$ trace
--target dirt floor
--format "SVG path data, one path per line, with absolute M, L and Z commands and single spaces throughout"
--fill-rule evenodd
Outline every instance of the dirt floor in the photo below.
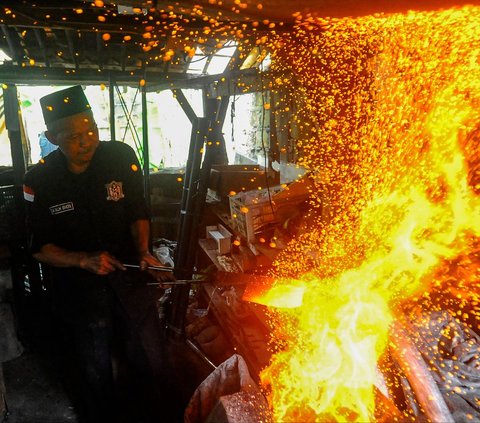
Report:
M 72 422 L 76 423 L 81 421 L 75 407 L 76 400 L 68 386 L 68 375 L 65 370 L 69 365 L 62 355 L 48 315 L 42 307 L 31 305 L 28 314 L 27 322 L 18 335 L 23 342 L 24 352 L 17 357 L 1 363 L 5 388 L 5 398 L 8 411 L 3 418 L 6 423 L 63 423 Z M 149 354 L 156 362 L 156 393 L 158 401 L 162 408 L 162 421 L 170 423 L 182 422 L 185 408 L 196 387 L 213 370 L 182 341 L 177 341 L 152 333 L 152 337 L 159 336 L 160 340 L 149 345 Z M 8 260 L 0 259 L 0 290 L 2 302 L 12 302 L 11 287 L 11 274 Z M 135 415 L 136 404 L 128 401 L 117 404 L 119 408 Z M 146 420 L 133 417 L 131 423 L 147 423 Z M 0 411 L 0 422 L 3 415 Z

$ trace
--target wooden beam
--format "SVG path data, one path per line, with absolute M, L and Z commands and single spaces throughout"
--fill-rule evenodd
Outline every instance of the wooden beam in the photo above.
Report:
M 19 65 L 21 65 L 22 61 L 22 56 L 18 49 L 15 47 L 14 42 L 13 35 L 11 34 L 15 33 L 16 34 L 15 30 L 11 28 L 4 24 L 1 25 L 9 50 L 9 55 L 13 61 L 17 63 Z
M 48 58 L 47 49 L 47 39 L 44 31 L 39 29 L 40 28 L 34 28 L 34 33 L 38 44 L 40 48 L 43 53 L 44 63 L 46 67 L 50 67 L 50 62 Z
M 240 68 L 241 64 L 240 60 L 241 52 L 238 46 L 231 58 L 226 68 L 227 70 L 232 71 L 238 71 Z
M 205 157 L 203 167 L 207 168 L 208 167 L 215 164 L 228 164 L 228 159 L 225 144 L 225 140 L 222 133 L 222 128 L 229 102 L 229 96 L 211 98 L 207 96 L 206 90 L 203 90 L 204 116 L 210 120 L 210 128 L 205 149 Z M 205 177 L 210 177 L 210 169 L 208 169 L 208 175 Z
M 133 69 L 127 69 L 123 72 L 119 69 L 101 69 L 81 67 L 77 70 L 53 66 L 46 68 L 34 66 L 23 67 L 6 63 L 0 66 L 0 80 L 6 84 L 11 83 L 33 85 L 60 85 L 74 83 L 82 84 L 89 83 L 93 85 L 104 83 L 109 79 L 109 75 L 112 74 L 117 84 L 137 87 L 140 79 L 144 78 L 144 72 L 140 67 Z M 223 78 L 230 81 L 231 85 L 241 83 L 252 84 L 252 93 L 254 88 L 260 91 L 260 84 L 253 84 L 253 80 L 258 77 L 256 70 L 249 70 L 227 73 L 218 75 L 200 76 L 187 75 L 183 73 L 175 72 L 166 73 L 157 68 L 148 68 L 147 90 L 151 91 L 183 89 L 187 88 L 198 89 L 208 88 L 211 98 L 233 94 L 233 87 L 228 93 L 228 87 L 223 87 L 227 82 L 218 83 Z M 270 77 L 267 72 L 263 78 L 264 82 L 268 81 Z M 235 94 L 242 94 L 241 90 L 237 88 Z
M 0 68 L 0 80 L 4 83 L 8 84 L 39 85 L 54 85 L 77 84 L 90 84 L 94 85 L 104 83 L 108 78 L 110 73 L 114 74 L 115 79 L 119 85 L 126 85 L 134 87 L 138 86 L 138 82 L 142 77 L 142 70 L 128 71 L 124 72 L 113 70 L 108 71 L 91 68 L 87 69 L 80 68 L 79 71 L 57 67 L 44 68 L 38 67 L 27 67 L 2 65 Z M 165 76 L 159 73 L 158 76 L 149 76 L 150 80 L 158 83 L 165 80 Z
M 121 70 L 124 71 L 125 71 L 126 67 L 127 55 L 127 49 L 126 45 L 122 44 L 121 49 L 121 57 L 120 62 Z
M 73 36 L 74 31 L 66 29 L 65 34 L 70 54 L 75 65 L 75 69 L 79 70 L 79 65 L 77 52 L 76 50 L 74 41 Z
M 177 89 L 172 90 L 172 91 L 175 97 L 185 113 L 190 121 L 191 122 L 193 122 L 197 117 L 195 112 L 186 98 L 182 90 L 178 89 Z
M 243 94 L 264 91 L 272 79 L 272 74 L 269 72 L 265 72 L 261 75 L 260 71 L 255 68 L 242 70 L 226 72 L 216 79 L 208 83 L 207 89 L 209 98 L 213 98 L 226 96 Z
M 103 42 L 102 35 L 99 33 L 96 34 L 97 55 L 97 59 L 98 69 L 103 70 L 103 65 L 104 61 L 103 54 Z
M 199 75 L 181 74 L 176 78 L 171 78 L 172 73 L 166 78 L 164 83 L 158 84 L 150 84 L 150 90 L 160 91 L 168 89 L 202 89 L 208 86 L 211 97 L 214 97 L 233 94 L 233 89 L 230 91 L 227 90 L 229 83 L 236 82 L 244 82 L 246 85 L 245 89 L 249 88 L 248 84 L 256 83 L 253 91 L 261 91 L 258 77 L 259 73 L 259 69 L 245 69 L 247 70 L 231 71 L 225 72 L 221 74 L 197 76 Z M 265 72 L 264 81 L 268 81 L 269 72 Z M 235 90 L 239 94 L 239 89 Z
M 202 74 L 206 74 L 207 72 L 208 67 L 210 64 L 214 55 L 215 54 L 211 54 L 209 55 L 208 55 L 203 68 L 202 73 Z

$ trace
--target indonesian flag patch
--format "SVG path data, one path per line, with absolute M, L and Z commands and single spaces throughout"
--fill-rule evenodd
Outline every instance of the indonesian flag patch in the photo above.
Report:
M 123 191 L 123 183 L 121 182 L 113 181 L 105 185 L 107 191 L 107 195 L 106 199 L 110 201 L 117 201 L 125 197 Z
M 33 202 L 35 197 L 34 190 L 30 187 L 26 185 L 23 185 L 23 192 L 24 198 L 26 201 Z

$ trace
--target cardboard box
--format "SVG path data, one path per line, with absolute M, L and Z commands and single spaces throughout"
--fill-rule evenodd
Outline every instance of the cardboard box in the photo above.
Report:
M 251 165 L 245 164 L 243 165 L 213 165 L 211 169 L 208 188 L 213 191 L 218 199 L 228 201 L 228 197 L 231 192 L 239 193 L 239 192 L 252 190 L 269 185 L 275 185 L 279 183 L 279 173 L 273 171 L 265 172 L 265 168 L 258 165 Z
M 284 215 L 289 213 L 293 207 L 308 199 L 311 187 L 311 181 L 306 177 L 287 185 L 279 185 L 268 188 L 270 189 L 254 190 L 240 193 L 229 197 L 231 215 L 234 229 L 240 233 L 250 243 L 256 241 L 255 234 L 264 226 L 271 223 L 277 223 Z
M 231 215 L 234 229 L 250 242 L 255 242 L 255 232 L 262 227 L 269 223 L 275 222 L 275 205 L 270 199 L 273 194 L 281 189 L 281 186 L 270 187 L 270 198 L 267 189 L 244 192 L 229 197 Z
M 229 254 L 231 250 L 231 239 L 232 235 L 225 227 L 220 224 L 216 225 L 206 227 L 206 239 L 210 238 L 215 240 L 217 247 L 217 251 L 219 255 Z

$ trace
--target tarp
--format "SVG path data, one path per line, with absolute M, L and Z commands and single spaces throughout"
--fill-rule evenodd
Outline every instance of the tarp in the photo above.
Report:
M 247 365 L 241 355 L 235 354 L 217 367 L 199 386 L 194 393 L 185 411 L 184 423 L 193 423 L 220 422 L 218 415 L 222 417 L 222 421 L 228 422 L 269 421 L 267 402 L 249 373 Z M 214 421 L 211 415 L 212 411 L 215 415 Z
M 480 421 L 480 336 L 465 324 L 454 318 L 446 311 L 438 311 L 419 319 L 412 325 L 415 330 L 411 335 L 416 345 L 433 371 L 431 373 L 441 392 L 456 423 L 465 422 Z

